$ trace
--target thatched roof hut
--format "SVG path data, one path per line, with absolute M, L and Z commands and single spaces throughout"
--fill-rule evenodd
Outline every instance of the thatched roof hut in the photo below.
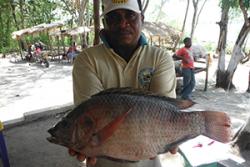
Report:
M 27 35 L 31 35 L 37 33 L 39 33 L 43 31 L 49 31 L 53 29 L 62 27 L 64 24 L 61 22 L 53 22 L 55 23 L 45 24 L 45 23 L 38 25 L 28 28 L 16 31 L 12 33 L 12 38 L 18 40 L 19 40 L 23 37 L 21 36 Z
M 154 45 L 161 47 L 165 47 L 171 49 L 172 49 L 175 47 L 176 41 L 177 43 L 181 35 L 181 32 L 172 27 L 167 25 L 163 23 L 149 22 L 145 22 L 142 30 L 145 35 L 148 39 L 151 44 Z
M 85 26 L 79 26 L 81 27 L 77 27 L 70 29 L 62 30 L 49 33 L 50 36 L 75 36 L 81 34 L 87 33 L 91 31 L 91 29 Z

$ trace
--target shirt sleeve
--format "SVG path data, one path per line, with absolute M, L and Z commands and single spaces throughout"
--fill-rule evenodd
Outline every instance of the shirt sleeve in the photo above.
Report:
M 74 62 L 73 70 L 72 74 L 73 80 L 73 90 L 74 100 L 74 104 L 77 105 L 86 100 L 92 95 L 97 93 L 104 89 L 101 82 L 97 76 L 94 64 L 90 59 L 90 57 L 84 52 L 82 52 L 81 55 L 77 56 Z
M 184 49 L 182 48 L 180 49 L 176 52 L 177 57 L 178 56 L 184 56 L 185 52 L 184 54 Z
M 164 52 L 164 54 L 160 56 L 159 64 L 157 64 L 152 80 L 150 86 L 150 90 L 155 93 L 169 97 L 176 98 L 176 76 L 175 72 L 174 63 L 172 57 L 168 54 Z

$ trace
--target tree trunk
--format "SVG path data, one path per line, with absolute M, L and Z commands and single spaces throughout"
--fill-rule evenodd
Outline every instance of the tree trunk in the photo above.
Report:
M 191 0 L 187 0 L 187 4 L 184 18 L 182 27 L 181 32 L 184 33 L 185 29 L 186 22 L 189 9 L 190 1 Z
M 247 16 L 247 7 L 246 9 L 242 0 L 239 0 L 239 5 L 244 17 L 244 23 L 239 34 L 235 44 L 233 50 L 231 58 L 229 62 L 229 64 L 225 73 L 225 77 L 223 81 L 223 88 L 229 90 L 233 88 L 234 88 L 234 86 L 232 82 L 232 80 L 234 73 L 236 70 L 237 66 L 241 60 L 245 57 L 242 48 L 247 36 L 250 31 L 250 17 Z
M 247 92 L 250 93 L 250 70 L 249 72 L 248 85 L 248 87 Z
M 167 1 L 168 0 L 161 0 L 161 2 L 160 6 L 158 10 L 158 16 L 156 18 L 156 22 L 159 22 L 162 11 L 163 7 Z
M 20 21 L 21 25 L 21 28 L 24 29 L 25 28 L 24 23 L 24 1 L 23 0 L 19 0 L 20 13 L 21 23 Z
M 149 2 L 149 0 L 144 0 L 142 4 L 142 13 L 146 13 L 145 12 L 148 6 Z
M 192 24 L 190 36 L 191 40 L 193 38 L 195 26 L 196 22 L 195 24 L 196 20 L 196 19 L 198 7 L 199 0 L 195 0 L 197 1 L 193 0 L 193 5 L 194 11 L 192 20 Z
M 231 89 L 233 85 L 232 80 L 234 73 L 237 67 L 237 66 L 241 60 L 245 57 L 243 50 L 242 52 L 242 47 L 248 34 L 250 31 L 250 26 L 249 21 L 250 23 L 250 18 L 248 18 L 248 21 L 244 23 L 244 24 L 242 28 L 236 41 L 235 45 L 233 49 L 232 56 L 229 62 L 229 64 L 227 68 L 227 73 L 230 75 L 227 75 L 226 83 L 228 86 L 229 91 Z
M 94 30 L 95 28 L 94 32 L 95 30 L 94 41 L 94 45 L 96 45 L 100 43 L 99 35 L 100 29 L 100 20 L 99 13 L 100 5 L 100 1 L 98 0 L 93 0 L 94 10 Z
M 81 0 L 80 2 L 79 11 L 78 9 L 79 17 L 79 21 L 78 25 L 81 26 L 85 25 L 84 18 L 85 10 L 88 3 L 88 0 Z
M 250 117 L 249 117 L 245 125 L 238 135 L 235 143 L 239 148 L 240 152 L 246 151 L 250 151 Z
M 203 3 L 199 11 L 199 5 L 198 5 L 201 0 L 193 0 L 193 6 L 194 10 L 192 22 L 191 33 L 190 35 L 191 39 L 193 38 L 195 30 L 197 26 L 199 21 L 199 17 L 207 1 L 208 0 L 203 0 Z
M 217 72 L 216 77 L 216 87 L 228 88 L 226 87 L 229 86 L 224 83 L 225 78 L 227 78 L 226 75 L 227 75 L 225 71 L 225 57 L 226 43 L 227 39 L 228 23 L 228 15 L 230 7 L 231 6 L 227 5 L 226 6 L 222 8 L 221 21 L 217 23 L 220 27 L 220 32 L 218 44 L 217 48 L 217 52 L 219 56 Z
M 196 17 L 196 19 L 194 29 L 195 30 L 198 24 L 200 15 L 207 1 L 208 0 L 204 0 L 202 5 Z M 197 7 L 198 7 L 198 6 L 197 5 Z
M 17 30 L 21 29 L 19 28 L 19 24 L 18 24 L 16 15 L 14 1 L 13 0 L 11 1 L 10 2 L 11 11 L 15 25 L 17 28 Z
M 174 45 L 173 51 L 175 52 L 176 50 L 176 48 L 178 44 L 184 33 L 185 29 L 186 22 L 189 9 L 190 1 L 191 0 L 187 0 L 187 4 L 184 18 L 183 22 L 180 36 L 179 36 Z
M 81 0 L 80 2 L 79 13 L 78 11 L 79 15 L 79 26 L 82 26 L 87 25 L 86 21 L 84 21 L 84 16 L 87 4 L 88 4 L 88 0 Z M 83 33 L 81 37 L 81 45 L 82 49 L 85 48 L 87 48 L 88 45 L 87 40 L 87 33 Z

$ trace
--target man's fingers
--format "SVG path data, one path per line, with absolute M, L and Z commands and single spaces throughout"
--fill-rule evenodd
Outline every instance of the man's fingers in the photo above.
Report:
M 69 155 L 74 156 L 77 154 L 74 150 L 69 148 L 68 151 Z
M 97 160 L 96 157 L 88 157 L 87 160 L 87 164 L 91 165 L 95 165 Z
M 157 156 L 149 158 L 150 160 L 154 160 L 156 157 Z
M 70 148 L 68 150 L 69 155 L 74 156 L 76 156 L 77 159 L 82 162 L 83 161 L 87 158 L 87 164 L 91 165 L 95 165 L 97 160 L 96 157 L 87 157 L 84 155 L 77 152 Z
M 172 154 L 176 154 L 178 151 L 178 147 L 175 147 L 171 149 L 170 152 Z
M 83 161 L 86 159 L 86 156 L 81 154 L 77 154 L 77 159 L 82 162 Z
M 77 152 L 72 149 L 69 148 L 68 151 L 69 155 L 74 156 L 76 156 L 77 159 L 82 162 L 83 161 L 86 159 L 86 156 Z

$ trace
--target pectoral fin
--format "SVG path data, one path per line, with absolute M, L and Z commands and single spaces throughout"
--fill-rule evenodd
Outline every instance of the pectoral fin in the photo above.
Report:
M 120 126 L 124 121 L 125 119 L 132 109 L 127 110 L 129 111 L 123 113 L 115 119 L 108 124 L 102 129 L 94 135 L 90 141 L 91 145 L 93 146 L 97 146 L 104 142 L 110 137 L 112 136 L 115 131 L 119 128 L 119 124 Z

